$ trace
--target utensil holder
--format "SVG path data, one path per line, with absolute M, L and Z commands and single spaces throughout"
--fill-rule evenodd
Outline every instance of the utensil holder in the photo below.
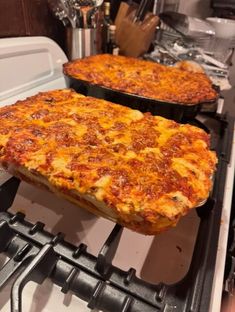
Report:
M 70 61 L 71 60 L 77 59 L 100 53 L 100 42 L 99 37 L 100 39 L 99 30 L 96 28 L 68 28 L 67 31 L 67 44 L 66 42 L 67 50 L 67 55 Z

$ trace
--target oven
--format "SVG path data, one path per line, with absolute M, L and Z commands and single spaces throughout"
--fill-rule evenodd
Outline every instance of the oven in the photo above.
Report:
M 218 111 L 198 115 L 189 122 L 202 128 L 211 133 L 211 146 L 217 153 L 219 161 L 213 183 L 213 188 L 205 205 L 192 211 L 186 216 L 182 218 L 177 226 L 156 236 L 145 236 L 131 231 L 102 218 L 97 217 L 49 193 L 24 183 L 2 171 L 0 175 L 0 311 L 24 312 L 79 311 L 130 312 L 179 312 L 186 311 L 197 312 L 220 311 L 223 290 L 231 293 L 233 282 L 234 255 L 233 244 L 233 225 L 230 221 L 235 163 L 234 119 L 228 114 L 221 113 L 221 105 Z M 66 86 L 62 71 L 62 64 L 68 60 L 63 52 L 52 40 L 42 37 L 26 37 L 24 38 L 0 39 L 0 106 L 7 105 L 41 91 L 62 88 Z M 227 241 L 230 245 L 227 251 Z

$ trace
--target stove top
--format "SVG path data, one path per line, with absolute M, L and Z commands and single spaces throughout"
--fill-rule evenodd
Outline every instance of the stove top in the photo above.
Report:
M 235 152 L 233 139 L 234 131 L 234 119 L 222 114 L 210 113 L 199 116 L 191 122 L 211 132 L 212 146 L 216 151 L 219 158 L 218 168 L 214 180 L 214 187 L 206 204 L 202 207 L 192 211 L 174 228 L 155 237 L 144 236 L 130 231 L 101 218 L 96 217 L 50 194 L 28 185 L 5 173 L 0 173 L 0 238 L 0 311 L 7 311 L 54 311 L 55 307 L 59 311 L 88 311 L 95 309 L 106 311 L 181 311 L 220 311 L 220 303 L 223 284 L 224 267 L 230 215 L 233 183 Z M 53 57 L 55 70 L 51 69 L 51 75 L 55 74 L 57 83 L 43 79 L 43 72 L 34 75 L 41 78 L 37 80 L 30 74 L 30 81 L 26 88 L 19 83 L 15 90 L 11 84 L 7 91 L 0 90 L 2 105 L 14 102 L 17 97 L 22 98 L 42 90 L 63 86 L 64 81 L 61 73 L 58 77 L 59 67 L 63 62 L 63 54 L 54 51 Z M 16 55 L 18 50 L 21 55 L 32 55 L 28 51 L 44 51 L 42 55 L 51 55 L 50 39 L 47 46 L 44 38 L 38 39 L 43 41 L 43 49 L 37 41 L 33 41 L 34 49 L 30 48 L 30 39 L 27 43 L 24 54 L 18 37 L 13 46 Z M 12 56 L 11 48 L 3 50 L 0 42 L 0 53 L 5 50 L 4 55 Z M 12 81 L 10 75 L 7 80 Z M 35 84 L 31 85 L 32 80 Z

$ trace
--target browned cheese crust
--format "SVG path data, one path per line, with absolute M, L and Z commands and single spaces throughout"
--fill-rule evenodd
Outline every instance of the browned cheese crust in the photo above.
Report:
M 155 234 L 167 228 L 176 224 L 179 218 L 207 198 L 212 184 L 211 179 L 217 160 L 214 152 L 209 150 L 209 135 L 199 128 L 189 125 L 182 125 L 170 120 L 147 113 L 143 114 L 138 111 L 102 100 L 83 96 L 68 89 L 42 93 L 10 106 L 0 108 L 0 162 L 3 167 L 22 179 L 44 187 L 55 192 L 97 214 L 119 223 L 135 231 L 146 234 Z
M 64 73 L 71 77 L 116 90 L 152 99 L 175 103 L 192 105 L 215 100 L 217 96 L 216 92 L 212 87 L 212 83 L 208 77 L 203 73 L 193 73 L 188 71 L 151 62 L 128 57 L 105 54 L 88 57 L 64 64 Z

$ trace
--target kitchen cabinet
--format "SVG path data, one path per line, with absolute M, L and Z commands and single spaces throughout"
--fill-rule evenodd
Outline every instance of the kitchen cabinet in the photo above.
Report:
M 46 36 L 54 40 L 64 49 L 65 35 L 65 30 L 61 22 L 54 17 L 50 11 L 46 0 L 0 0 L 0 37 L 7 37 L 30 36 Z

